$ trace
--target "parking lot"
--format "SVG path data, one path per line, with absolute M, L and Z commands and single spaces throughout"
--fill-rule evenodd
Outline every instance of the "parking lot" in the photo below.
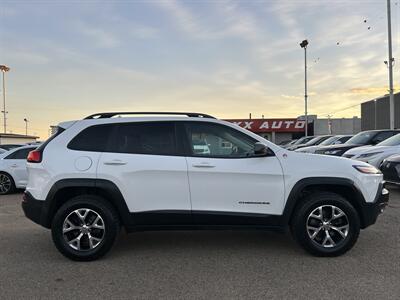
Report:
M 146 232 L 127 235 L 122 233 L 111 253 L 101 260 L 88 263 L 73 262 L 61 256 L 52 243 L 50 232 L 25 218 L 20 207 L 21 194 L 0 197 L 0 299 L 30 298 L 34 299 L 83 298 L 108 298 L 123 299 L 144 298 L 148 299 L 165 298 L 237 298 L 298 299 L 302 298 L 335 299 L 400 299 L 400 189 L 392 187 L 389 207 L 375 225 L 362 232 L 356 246 L 344 256 L 335 258 L 316 258 L 305 253 L 288 235 L 267 232 L 227 231 Z

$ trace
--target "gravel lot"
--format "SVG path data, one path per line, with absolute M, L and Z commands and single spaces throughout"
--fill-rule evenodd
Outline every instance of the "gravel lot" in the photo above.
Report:
M 362 232 L 356 246 L 344 256 L 336 258 L 316 258 L 309 255 L 297 246 L 289 236 L 277 233 L 219 231 L 153 232 L 122 234 L 109 255 L 98 261 L 87 263 L 72 262 L 58 253 L 52 243 L 50 232 L 25 218 L 20 206 L 21 194 L 0 197 L 0 299 L 70 299 L 80 297 L 91 297 L 123 299 L 196 298 L 208 299 L 222 298 L 315 299 L 400 299 L 400 189 L 392 187 L 389 207 L 373 226 Z

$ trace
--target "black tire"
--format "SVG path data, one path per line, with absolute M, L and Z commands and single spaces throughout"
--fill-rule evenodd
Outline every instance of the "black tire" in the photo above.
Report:
M 15 183 L 11 175 L 7 173 L 3 172 L 0 172 L 0 181 L 1 179 L 0 185 L 2 185 L 3 180 L 8 180 L 9 182 L 9 187 L 2 186 L 0 189 L 0 195 L 5 195 L 10 194 L 15 192 L 16 188 Z
M 58 250 L 65 256 L 73 260 L 80 261 L 90 261 L 95 260 L 105 255 L 112 247 L 120 229 L 120 225 L 118 215 L 113 206 L 101 197 L 93 195 L 80 195 L 69 200 L 58 209 L 52 221 L 52 235 L 53 241 Z M 84 212 L 86 208 L 89 212 L 85 220 L 92 219 L 88 221 L 94 223 L 93 219 L 100 216 L 99 223 L 105 229 L 99 229 L 93 228 L 89 229 L 89 233 L 82 233 L 82 227 L 79 229 L 74 229 L 64 235 L 63 231 L 65 219 L 76 214 L 75 221 L 82 222 L 74 211 L 81 209 L 79 212 Z M 73 235 L 70 241 L 81 234 L 83 234 L 79 240 L 79 248 L 81 247 L 81 243 L 85 242 L 86 248 L 82 246 L 81 250 L 75 249 L 67 243 L 67 239 L 69 235 Z M 92 248 L 92 243 L 89 243 L 89 236 L 93 237 L 95 229 L 98 231 L 96 236 L 102 240 Z
M 316 256 L 338 256 L 343 254 L 352 248 L 357 240 L 360 230 L 360 221 L 358 213 L 352 205 L 342 196 L 331 192 L 316 192 L 306 197 L 302 203 L 297 207 L 291 222 L 291 231 L 295 240 L 308 252 Z M 331 225 L 337 228 L 344 226 L 348 223 L 348 230 L 343 229 L 342 234 L 348 233 L 345 237 L 336 230 L 329 229 L 329 224 L 323 225 L 323 220 L 319 220 L 313 216 L 309 216 L 313 212 L 318 212 L 318 215 L 322 215 L 322 219 L 326 216 L 325 222 L 328 223 L 329 215 L 329 211 L 333 207 L 339 208 L 334 213 L 340 216 L 340 210 L 346 215 L 333 219 Z M 309 230 L 307 226 L 318 227 L 318 230 Z M 328 244 L 327 235 L 333 243 Z M 310 237 L 317 232 L 318 232 L 314 238 Z M 323 213 L 319 213 L 321 205 Z M 325 247 L 322 245 L 326 241 Z M 317 225 L 313 225 L 319 222 L 321 222 Z

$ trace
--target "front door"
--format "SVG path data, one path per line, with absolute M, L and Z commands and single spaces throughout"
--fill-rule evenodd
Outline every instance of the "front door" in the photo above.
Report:
M 281 214 L 284 200 L 284 185 L 282 168 L 277 158 L 273 154 L 259 158 L 254 155 L 254 145 L 257 140 L 231 127 L 210 122 L 185 122 L 185 131 L 187 136 L 189 156 L 187 157 L 191 199 L 193 216 L 196 223 L 214 225 L 243 225 L 264 224 L 267 216 Z

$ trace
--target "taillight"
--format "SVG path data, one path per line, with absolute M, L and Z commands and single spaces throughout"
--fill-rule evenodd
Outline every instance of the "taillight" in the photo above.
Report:
M 30 151 L 27 158 L 27 162 L 33 163 L 37 163 L 41 162 L 42 158 L 42 154 L 41 152 L 37 150 L 32 150 L 34 151 Z

